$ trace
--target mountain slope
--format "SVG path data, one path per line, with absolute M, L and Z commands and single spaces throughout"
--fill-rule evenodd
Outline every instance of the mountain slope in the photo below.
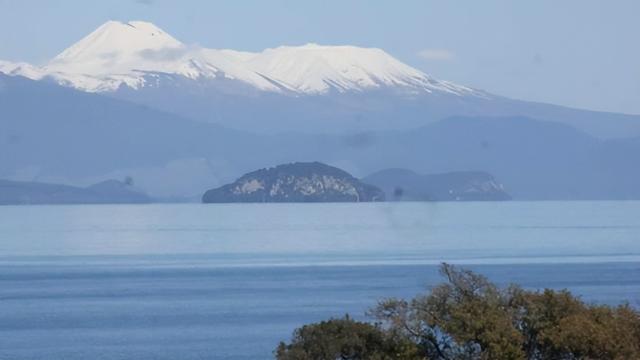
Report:
M 193 194 L 208 186 L 219 176 L 228 176 L 263 164 L 252 162 L 253 147 L 258 146 L 262 140 L 252 135 L 222 128 L 216 125 L 200 123 L 120 100 L 74 90 L 50 83 L 0 75 L 0 166 L 0 178 L 73 184 L 85 186 L 106 179 L 133 176 L 137 184 L 153 195 L 189 194 L 188 189 L 194 187 Z M 235 168 L 226 155 L 231 147 L 237 156 L 248 158 L 246 167 Z

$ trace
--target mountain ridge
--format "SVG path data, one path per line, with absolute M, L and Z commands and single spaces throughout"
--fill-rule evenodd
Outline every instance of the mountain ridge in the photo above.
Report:
M 63 51 L 42 67 L 6 62 L 0 67 L 0 71 L 24 76 L 37 80 L 48 76 L 65 85 L 92 92 L 112 92 L 124 85 L 135 89 L 148 86 L 146 77 L 156 73 L 175 74 L 196 80 L 221 78 L 240 81 L 262 91 L 298 94 L 322 94 L 330 92 L 362 91 L 387 87 L 402 87 L 409 91 L 442 92 L 457 95 L 481 95 L 477 90 L 447 82 L 435 80 L 426 74 L 399 61 L 380 49 L 349 46 L 323 46 L 311 43 L 300 46 L 282 46 L 255 53 L 212 49 L 184 44 L 152 23 L 141 21 L 120 22 L 108 21 L 80 40 Z

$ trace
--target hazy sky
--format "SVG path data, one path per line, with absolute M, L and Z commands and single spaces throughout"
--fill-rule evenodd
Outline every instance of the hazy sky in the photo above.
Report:
M 42 63 L 110 19 L 151 21 L 183 42 L 211 47 L 255 51 L 280 45 L 295 45 L 313 42 L 324 44 L 349 44 L 382 48 L 401 60 L 438 78 L 453 81 L 510 97 L 592 109 L 640 114 L 640 0 L 569 0 L 503 1 L 499 0 L 467 1 L 368 1 L 326 0 L 318 1 L 268 0 L 201 1 L 127 0 L 96 1 L 78 0 L 0 0 L 0 59 Z

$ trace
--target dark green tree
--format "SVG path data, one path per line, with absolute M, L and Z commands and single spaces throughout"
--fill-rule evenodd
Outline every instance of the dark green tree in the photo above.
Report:
M 333 319 L 315 324 L 306 325 L 296 330 L 290 344 L 280 343 L 275 352 L 276 358 L 282 360 L 332 359 L 351 360 L 371 360 L 404 359 L 408 360 L 421 359 L 418 355 L 417 346 L 406 339 L 395 336 L 390 332 L 380 329 L 377 325 L 355 321 L 347 316 L 340 319 Z

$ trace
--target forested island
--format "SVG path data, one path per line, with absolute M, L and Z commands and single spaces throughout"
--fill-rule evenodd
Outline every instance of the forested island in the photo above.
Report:
M 206 192 L 202 199 L 204 203 L 257 202 L 367 202 L 384 201 L 384 193 L 379 188 L 362 182 L 345 171 L 319 162 L 297 162 L 259 170 L 244 175 L 234 182 Z

